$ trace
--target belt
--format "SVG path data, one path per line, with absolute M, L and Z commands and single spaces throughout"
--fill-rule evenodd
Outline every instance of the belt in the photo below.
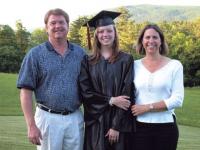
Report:
M 36 106 L 43 110 L 48 112 L 51 113 L 64 115 L 68 115 L 69 114 L 73 112 L 67 110 L 63 111 L 56 111 L 49 108 L 41 104 L 37 103 Z

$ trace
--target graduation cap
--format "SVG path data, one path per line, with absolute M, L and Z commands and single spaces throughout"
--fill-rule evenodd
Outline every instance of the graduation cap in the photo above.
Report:
M 105 26 L 109 25 L 114 24 L 114 21 L 112 21 L 122 13 L 117 12 L 102 10 L 104 11 L 99 12 L 99 13 L 84 24 L 83 26 L 87 26 L 87 32 L 88 44 L 88 48 L 91 49 L 91 45 L 90 36 L 89 28 L 91 28 L 92 27 L 96 29 L 98 27 Z

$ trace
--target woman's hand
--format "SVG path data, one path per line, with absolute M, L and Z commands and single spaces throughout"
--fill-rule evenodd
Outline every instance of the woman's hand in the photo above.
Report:
M 131 108 L 132 114 L 135 116 L 137 116 L 145 113 L 150 111 L 150 107 L 147 105 L 133 105 Z
M 128 109 L 130 106 L 131 102 L 129 101 L 130 97 L 126 96 L 119 96 L 115 97 L 112 97 L 111 100 L 111 104 L 116 106 L 122 109 L 127 110 L 128 110 Z
M 118 142 L 119 138 L 119 131 L 113 129 L 109 129 L 106 135 L 104 136 L 107 137 L 108 137 L 109 142 L 112 144 Z

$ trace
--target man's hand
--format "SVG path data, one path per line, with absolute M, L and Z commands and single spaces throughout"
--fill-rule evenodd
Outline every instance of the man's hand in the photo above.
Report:
M 40 131 L 37 127 L 36 125 L 33 125 L 29 127 L 28 130 L 28 135 L 29 141 L 33 144 L 37 145 L 41 145 L 40 140 L 42 140 L 42 136 Z

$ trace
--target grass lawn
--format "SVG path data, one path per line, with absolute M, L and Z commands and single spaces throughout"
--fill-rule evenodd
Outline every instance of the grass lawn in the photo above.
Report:
M 11 116 L 15 116 L 22 115 L 22 113 L 20 105 L 19 95 L 19 91 L 16 87 L 17 74 L 12 74 L 0 73 L 0 116 L 6 116 L 4 115 Z M 185 96 L 184 103 L 182 108 L 176 109 L 177 119 L 178 123 L 182 125 L 186 125 L 200 127 L 200 101 L 200 89 L 199 87 L 197 88 L 185 88 Z
M 17 74 L 10 74 L 0 73 L 0 150 L 34 150 L 36 147 L 29 143 L 27 138 L 26 129 L 24 118 L 21 110 L 19 96 L 19 91 L 16 87 Z M 185 94 L 184 103 L 182 108 L 176 109 L 177 119 L 178 125 L 179 123 L 180 134 L 178 150 L 200 150 L 200 109 L 200 87 L 195 88 L 185 88 Z
M 183 106 L 184 107 L 176 109 L 177 120 L 179 124 L 184 125 L 186 125 L 200 127 L 200 88 L 198 87 L 199 88 L 195 87 L 197 88 L 185 88 L 185 96 Z
M 179 125 L 180 138 L 179 139 L 178 150 L 200 150 L 200 128 L 196 127 L 192 127 L 188 126 Z
M 23 116 L 0 116 L 0 120 L 1 124 L 0 129 L 0 150 L 35 150 L 35 146 L 29 143 L 26 133 L 26 127 Z M 200 132 L 199 128 L 179 125 L 180 135 L 178 147 L 178 150 L 199 150 L 200 148 Z
M 0 116 L 0 123 L 1 121 L 0 130 L 0 150 L 33 150 L 36 148 L 31 144 L 30 144 L 27 138 L 27 134 L 26 127 L 25 123 L 24 118 L 23 116 Z
M 19 95 L 19 91 L 16 87 L 17 74 L 12 74 L 0 73 L 0 116 L 3 115 L 9 115 L 13 116 L 14 115 L 22 115 L 20 104 Z

